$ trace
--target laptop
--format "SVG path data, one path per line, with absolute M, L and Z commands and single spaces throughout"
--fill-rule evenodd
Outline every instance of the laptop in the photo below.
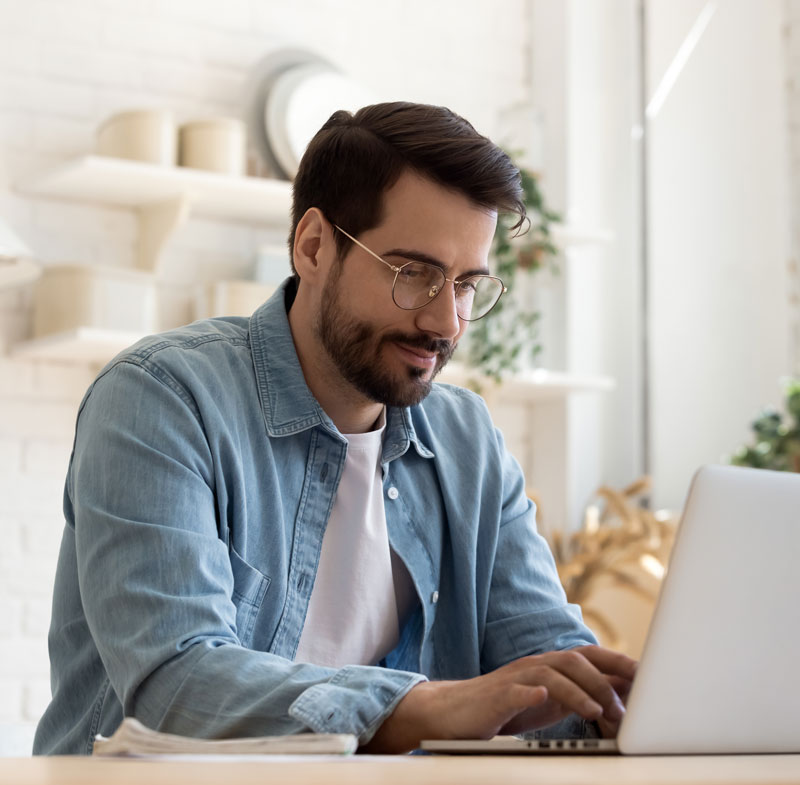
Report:
M 616 740 L 525 740 L 503 736 L 487 741 L 422 741 L 421 748 L 428 751 L 466 754 L 563 753 L 679 754 L 800 753 L 800 474 L 724 466 L 705 466 L 694 477 L 623 720 Z

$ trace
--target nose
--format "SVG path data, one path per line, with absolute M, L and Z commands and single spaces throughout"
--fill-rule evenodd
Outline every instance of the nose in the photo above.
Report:
M 452 341 L 459 337 L 467 324 L 457 316 L 454 284 L 448 280 L 437 296 L 426 305 L 416 311 L 416 327 L 422 331 Z

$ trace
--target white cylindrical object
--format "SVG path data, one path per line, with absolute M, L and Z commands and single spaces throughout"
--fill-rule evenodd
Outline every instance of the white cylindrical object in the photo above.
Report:
M 109 118 L 98 128 L 96 148 L 99 155 L 135 160 L 143 162 L 170 166 L 176 164 L 176 152 L 177 146 L 175 125 L 171 112 L 164 110 L 135 110 L 119 113 Z
M 181 126 L 179 133 L 179 164 L 183 166 L 211 171 L 242 177 L 246 172 L 246 134 L 245 125 L 242 121 L 232 118 L 215 118 L 187 123 Z
M 154 331 L 156 318 L 155 283 L 153 274 L 137 270 L 80 264 L 48 266 L 44 269 L 35 289 L 34 305 L 33 332 L 36 337 L 86 327 L 147 333 Z

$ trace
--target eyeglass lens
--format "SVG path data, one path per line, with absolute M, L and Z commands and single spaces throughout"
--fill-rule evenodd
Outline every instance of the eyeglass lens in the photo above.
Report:
M 401 308 L 412 310 L 422 307 L 435 297 L 446 283 L 445 275 L 438 267 L 423 263 L 408 263 L 397 273 L 393 293 L 394 302 Z M 494 306 L 503 292 L 502 283 L 496 278 L 485 276 L 476 276 L 462 280 L 456 287 L 456 311 L 463 320 L 476 320 L 487 314 Z

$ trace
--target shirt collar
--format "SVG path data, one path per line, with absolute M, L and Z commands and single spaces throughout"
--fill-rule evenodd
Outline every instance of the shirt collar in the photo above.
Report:
M 280 285 L 274 295 L 255 311 L 250 320 L 249 335 L 257 386 L 267 430 L 271 437 L 287 436 L 317 426 L 323 427 L 339 438 L 343 438 L 333 422 L 316 400 L 306 384 L 296 351 L 288 319 L 288 312 L 296 293 L 296 282 L 290 277 Z M 410 409 L 387 407 L 383 462 L 387 462 L 405 453 L 411 443 L 422 457 L 433 458 L 433 453 L 420 440 L 415 431 Z

